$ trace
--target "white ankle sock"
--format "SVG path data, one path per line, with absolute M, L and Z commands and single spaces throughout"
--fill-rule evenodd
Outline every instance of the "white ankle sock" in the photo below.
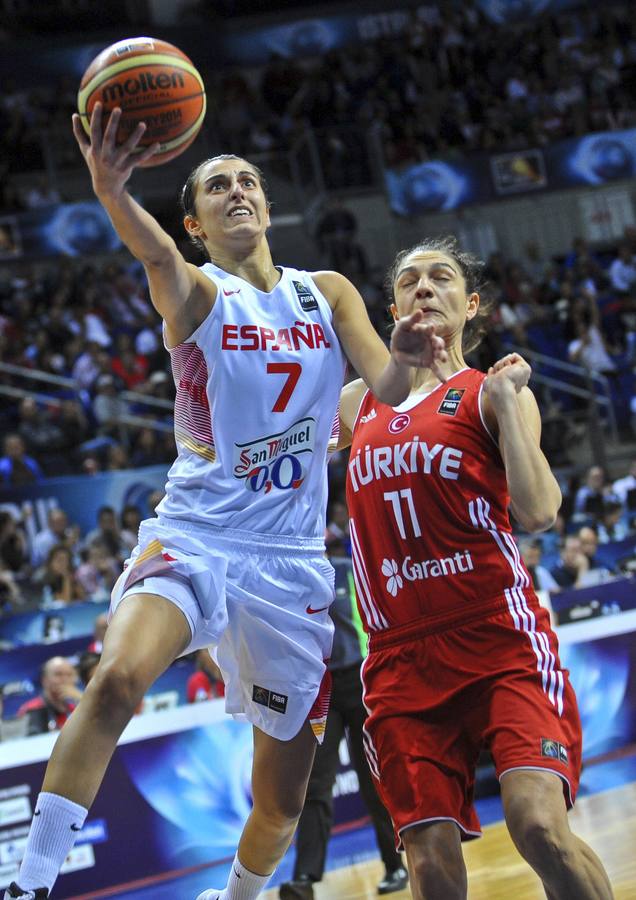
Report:
M 258 875 L 246 869 L 240 862 L 237 853 L 233 862 L 227 885 L 224 891 L 221 895 L 222 900 L 255 900 L 265 888 L 273 873 L 264 876 Z
M 22 889 L 33 889 L 45 887 L 51 890 L 66 857 L 72 848 L 87 816 L 87 809 L 61 796 L 46 792 L 41 792 L 38 797 L 24 856 L 17 881 Z

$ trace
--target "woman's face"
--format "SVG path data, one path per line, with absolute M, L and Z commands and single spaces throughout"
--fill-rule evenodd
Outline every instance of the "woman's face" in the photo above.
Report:
M 64 574 L 69 571 L 71 567 L 70 554 L 64 549 L 60 549 L 52 555 L 50 562 L 50 567 L 53 572 L 61 574 Z
M 195 193 L 196 216 L 185 216 L 184 223 L 188 232 L 202 239 L 209 247 L 230 242 L 252 240 L 264 235 L 270 223 L 268 204 L 258 175 L 246 160 L 211 160 L 199 172 Z
M 464 277 L 458 263 L 451 256 L 439 251 L 415 251 L 403 260 L 394 282 L 395 307 L 399 317 L 407 316 L 419 309 L 424 312 L 424 321 L 435 325 L 437 333 L 445 337 L 448 345 L 450 338 L 456 336 L 460 338 L 466 321 L 475 315 L 479 306 L 479 294 L 473 293 L 467 297 Z

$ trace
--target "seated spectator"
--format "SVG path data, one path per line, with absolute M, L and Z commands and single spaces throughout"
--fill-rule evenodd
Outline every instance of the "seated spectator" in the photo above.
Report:
M 588 563 L 588 568 L 586 573 L 582 577 L 582 586 L 592 585 L 607 581 L 612 579 L 613 575 L 612 571 L 600 560 L 597 554 L 599 544 L 599 540 L 596 528 L 589 526 L 585 526 L 579 529 L 578 534 L 581 550 L 587 559 Z
M 18 710 L 17 716 L 29 716 L 28 734 L 38 734 L 58 730 L 65 724 L 81 697 L 82 692 L 77 685 L 77 673 L 73 665 L 64 657 L 56 656 L 46 661 L 40 671 L 41 692 L 38 696 L 24 703 Z
M 99 434 L 115 435 L 119 434 L 119 421 L 121 417 L 128 414 L 128 405 L 119 394 L 115 376 L 111 374 L 100 374 L 95 381 L 95 395 L 92 405 L 94 415 L 99 427 Z
M 93 629 L 93 638 L 86 651 L 95 654 L 101 654 L 102 652 L 104 639 L 108 626 L 108 617 L 107 613 L 102 613 L 95 618 Z
M 631 247 L 629 243 L 621 243 L 618 248 L 618 256 L 611 262 L 608 273 L 610 281 L 614 291 L 620 295 L 630 295 L 636 288 L 636 261 Z
M 0 569 L 0 618 L 6 615 L 10 615 L 18 610 L 24 602 L 19 588 L 11 572 Z
M 121 529 L 121 539 L 126 544 L 131 552 L 138 542 L 138 533 L 142 518 L 141 512 L 137 506 L 132 504 L 128 504 L 123 507 L 120 517 Z
M 108 599 L 115 582 L 121 571 L 119 560 L 111 554 L 108 547 L 104 541 L 97 539 L 90 544 L 83 547 L 80 554 L 81 562 L 76 571 L 76 578 L 88 598 L 95 601 Z
M 0 509 L 0 570 L 7 570 L 12 573 L 19 573 L 25 570 L 29 561 L 28 542 L 21 521 L 15 519 L 13 514 L 7 509 Z
M 568 357 L 571 362 L 582 366 L 589 371 L 610 376 L 617 372 L 617 366 L 615 360 L 611 356 L 603 335 L 595 303 L 591 301 L 586 307 L 578 307 L 574 310 L 572 324 L 574 331 L 574 338 L 568 345 Z M 595 312 L 590 312 L 593 305 Z
M 578 536 L 568 535 L 564 540 L 560 553 L 560 561 L 551 569 L 550 573 L 560 588 L 565 589 L 582 587 L 584 578 L 589 568 L 589 560 L 582 551 Z
M 58 506 L 50 509 L 47 518 L 47 526 L 36 534 L 32 541 L 31 562 L 34 568 L 43 565 L 51 550 L 54 546 L 63 545 L 69 548 L 74 555 L 78 552 L 79 526 L 69 526 L 66 512 Z
M 629 511 L 636 510 L 636 459 L 634 459 L 631 464 L 627 475 L 614 481 L 612 488 L 612 492 L 621 503 L 625 511 Z
M 81 655 L 78 662 L 77 668 L 79 676 L 84 688 L 86 688 L 94 674 L 101 658 L 101 651 L 94 651 L 88 650 Z
M 335 499 L 330 504 L 330 514 L 328 518 L 325 540 L 327 546 L 333 540 L 337 540 L 341 541 L 346 550 L 348 555 L 351 555 L 350 546 L 350 529 L 348 511 L 346 504 L 343 500 Z
M 102 542 L 106 545 L 109 554 L 122 563 L 128 557 L 128 547 L 121 534 L 115 511 L 111 506 L 101 506 L 97 514 L 97 527 L 89 532 L 84 539 L 84 546 L 88 547 L 97 540 Z
M 225 696 L 225 689 L 220 670 L 212 658 L 208 650 L 204 648 L 196 651 L 196 661 L 197 671 L 191 675 L 187 683 L 186 692 L 188 704 Z
M 573 514 L 581 514 L 596 515 L 601 513 L 606 496 L 611 496 L 611 489 L 604 471 L 601 466 L 593 465 L 587 471 L 583 483 L 576 492 L 574 501 Z
M 4 454 L 0 459 L 0 482 L 7 486 L 20 486 L 41 481 L 43 477 L 43 473 L 37 461 L 26 454 L 26 450 L 23 438 L 18 434 L 14 433 L 6 435 L 4 442 Z
M 597 526 L 598 540 L 599 544 L 604 544 L 625 539 L 630 534 L 630 530 L 624 520 L 623 509 L 623 505 L 617 500 L 608 499 L 604 502 L 602 512 Z
M 519 546 L 522 558 L 524 562 L 532 580 L 532 585 L 535 590 L 558 591 L 559 585 L 554 578 L 548 569 L 541 565 L 542 545 L 540 540 L 531 540 L 521 542 Z
M 60 605 L 65 605 L 85 599 L 86 595 L 84 589 L 77 578 L 73 561 L 72 551 L 66 545 L 57 545 L 50 550 L 40 579 L 43 589 L 44 598 L 43 602 L 45 606 Z

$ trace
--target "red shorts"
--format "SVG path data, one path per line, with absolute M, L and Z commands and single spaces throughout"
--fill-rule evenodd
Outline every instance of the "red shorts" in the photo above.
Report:
M 568 808 L 573 804 L 579 780 L 581 757 L 581 729 L 576 700 L 567 671 L 560 668 L 557 639 L 550 626 L 549 616 L 530 591 L 516 592 L 513 606 L 511 596 L 487 602 L 450 628 L 442 617 L 372 634 L 369 655 L 363 666 L 364 702 L 370 714 L 365 726 L 365 746 L 381 797 L 392 817 L 398 844 L 401 848 L 400 833 L 410 826 L 434 820 L 452 820 L 459 826 L 464 840 L 482 834 L 474 803 L 475 764 L 482 749 L 490 750 L 498 778 L 515 768 L 534 768 L 553 772 L 563 779 L 565 801 Z

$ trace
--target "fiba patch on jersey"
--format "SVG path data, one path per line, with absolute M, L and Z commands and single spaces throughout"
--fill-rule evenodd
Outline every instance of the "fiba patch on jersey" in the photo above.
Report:
M 288 696 L 257 685 L 253 685 L 253 692 L 252 697 L 253 701 L 270 709 L 281 714 L 285 714 L 287 708 Z
M 438 409 L 438 413 L 451 416 L 455 416 L 461 402 L 462 397 L 465 391 L 464 389 L 449 388 L 447 391 Z
M 560 743 L 551 739 L 541 738 L 541 755 L 548 758 L 555 759 L 568 766 L 568 756 L 567 749 Z
M 299 300 L 302 309 L 306 312 L 317 310 L 318 306 L 316 299 L 309 288 L 301 282 L 293 280 L 293 284 Z

